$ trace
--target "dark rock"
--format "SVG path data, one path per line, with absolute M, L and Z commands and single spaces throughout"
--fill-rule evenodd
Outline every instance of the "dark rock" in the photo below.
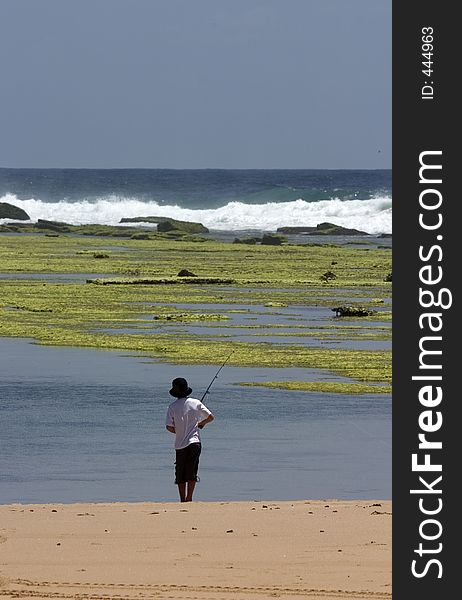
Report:
M 157 231 L 160 232 L 177 232 L 186 231 L 180 227 L 178 223 L 172 222 L 174 221 L 164 220 L 166 221 L 159 222 L 157 226 Z
M 148 216 L 146 217 L 145 217 L 122 218 L 119 222 L 120 223 L 139 223 L 143 222 L 157 224 L 165 220 L 171 220 L 165 217 Z
M 314 231 L 316 231 L 316 227 L 310 226 L 295 226 L 293 227 L 288 226 L 284 227 L 280 227 L 276 229 L 278 233 L 291 234 L 297 234 L 310 233 Z
M 8 219 L 21 220 L 19 221 L 26 220 L 30 220 L 29 215 L 22 209 L 8 203 L 4 203 L 0 202 L 0 219 Z
M 50 225 L 64 227 L 73 227 L 69 223 L 56 221 L 42 219 L 38 219 L 36 224 L 37 226 L 42 225 L 40 226 Z
M 35 225 L 36 229 L 46 229 L 59 232 L 70 232 L 72 227 L 72 226 L 66 223 L 62 222 L 51 221 L 39 219 Z
M 326 282 L 330 280 L 336 279 L 338 277 L 331 271 L 326 271 L 320 278 L 321 280 Z
M 339 307 L 332 308 L 332 311 L 336 313 L 335 317 L 362 317 L 374 315 L 376 311 L 367 309 L 363 307 L 357 306 L 341 306 Z
M 138 239 L 159 240 L 177 240 L 183 242 L 201 242 L 210 241 L 208 237 L 201 236 L 194 233 L 189 233 L 183 230 L 173 230 L 163 233 L 158 233 L 152 228 L 132 227 L 121 225 L 104 225 L 98 224 L 76 225 L 72 225 L 62 222 L 39 219 L 37 223 L 17 222 L 10 222 L 0 226 L 0 233 L 39 233 L 56 232 L 62 234 L 72 234 L 88 236 L 103 237 L 109 236 L 114 237 Z
M 92 279 L 87 279 L 86 284 L 107 285 L 142 285 L 191 284 L 209 285 L 228 284 L 235 284 L 237 280 L 213 277 L 201 278 L 186 278 L 188 277 L 180 279 L 168 278 L 159 278 L 155 279 L 147 278 L 140 278 L 132 279 L 120 278 L 112 279 L 108 278 Z
M 198 276 L 186 269 L 181 269 L 177 275 L 179 277 L 196 277 Z
M 384 279 L 385 282 L 392 282 L 392 273 L 388 273 Z
M 378 238 L 392 238 L 392 234 L 390 233 L 383 233 L 379 235 Z
M 366 232 L 354 229 L 347 228 L 328 222 L 323 222 L 314 227 L 302 226 L 304 227 L 281 227 L 277 229 L 277 232 L 292 234 L 321 235 L 368 235 Z
M 234 238 L 233 243 L 237 244 L 241 244 L 254 245 L 258 242 L 261 242 L 262 238 L 248 237 L 244 237 L 246 238 Z
M 137 223 L 144 222 L 157 224 L 157 231 L 162 232 L 166 232 L 176 230 L 188 233 L 208 233 L 210 230 L 200 223 L 184 221 L 180 221 L 172 218 L 151 216 L 146 217 L 122 218 L 119 223 Z
M 207 233 L 210 231 L 205 226 L 200 223 L 190 222 L 186 222 L 171 220 L 167 220 L 160 222 L 157 226 L 157 231 L 162 232 L 176 230 L 192 234 L 193 233 Z
M 37 231 L 34 223 L 26 223 L 22 221 L 17 222 L 9 222 L 4 225 L 0 225 L 0 232 L 5 231 L 13 231 L 19 233 L 29 233 Z
M 308 235 L 340 235 L 344 236 L 363 235 L 368 235 L 366 232 L 351 228 L 347 228 L 329 223 L 320 223 L 317 227 L 315 232 L 308 233 Z
M 330 229 L 339 227 L 341 227 L 337 225 L 329 222 L 322 222 L 316 226 L 316 230 L 319 231 L 330 230 Z
M 284 236 L 277 235 L 273 234 L 264 234 L 262 238 L 261 243 L 263 245 L 281 245 L 285 242 L 287 242 L 287 238 Z

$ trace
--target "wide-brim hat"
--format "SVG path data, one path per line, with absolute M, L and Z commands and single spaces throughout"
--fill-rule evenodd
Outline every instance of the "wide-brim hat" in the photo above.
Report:
M 172 381 L 172 387 L 169 392 L 174 397 L 180 398 L 188 396 L 192 393 L 192 389 L 188 385 L 186 379 L 182 378 L 177 378 Z

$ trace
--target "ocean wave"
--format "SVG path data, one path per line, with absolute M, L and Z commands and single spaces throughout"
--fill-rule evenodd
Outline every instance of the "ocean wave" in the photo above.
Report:
M 234 231 L 251 230 L 273 231 L 282 226 L 313 226 L 326 221 L 347 227 L 359 229 L 371 234 L 392 233 L 392 199 L 387 195 L 364 200 L 341 200 L 337 198 L 307 202 L 301 199 L 285 202 L 270 202 L 258 204 L 250 204 L 234 201 L 220 207 L 211 209 L 190 209 L 176 205 L 163 205 L 153 201 L 142 201 L 138 199 L 109 196 L 91 201 L 84 200 L 71 202 L 63 201 L 52 203 L 36 199 L 19 200 L 15 195 L 6 194 L 0 200 L 22 208 L 28 213 L 32 221 L 39 219 L 62 221 L 72 224 L 100 224 L 117 225 L 123 217 L 162 216 L 180 220 L 201 222 L 211 230 L 230 230 Z

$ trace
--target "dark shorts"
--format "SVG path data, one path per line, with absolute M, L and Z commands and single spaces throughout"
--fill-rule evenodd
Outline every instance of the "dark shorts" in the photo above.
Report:
M 184 483 L 190 481 L 198 481 L 197 475 L 199 463 L 199 458 L 201 451 L 201 443 L 192 443 L 186 447 L 178 450 L 176 450 L 175 475 L 175 484 Z

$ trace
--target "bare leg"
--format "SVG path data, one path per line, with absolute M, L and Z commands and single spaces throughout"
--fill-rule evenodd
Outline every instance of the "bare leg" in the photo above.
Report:
M 192 480 L 191 480 L 186 483 L 188 483 L 187 494 L 185 501 L 188 502 L 192 501 L 193 494 L 196 483 L 196 481 Z
M 178 484 L 178 488 L 181 502 L 185 502 L 186 500 L 186 482 L 184 482 Z

